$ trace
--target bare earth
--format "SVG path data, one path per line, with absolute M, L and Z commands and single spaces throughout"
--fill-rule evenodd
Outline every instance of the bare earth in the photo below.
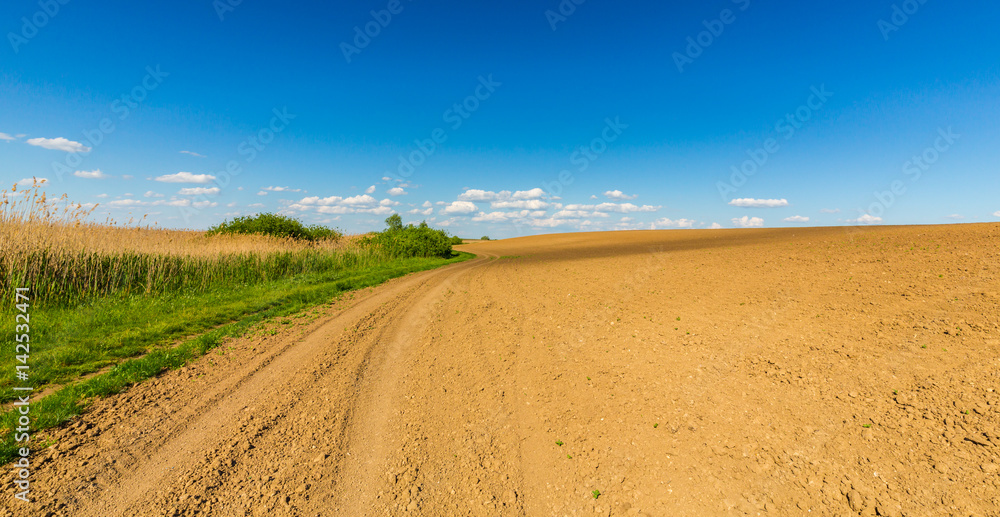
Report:
M 1 493 L 3 514 L 89 516 L 218 515 L 532 515 L 1000 515 L 1000 224 L 914 227 L 632 232 L 553 235 L 465 245 L 481 258 L 350 294 L 300 318 L 290 318 L 117 396 L 97 402 L 87 414 L 52 435 L 59 444 L 36 455 L 30 505 L 15 500 L 9 482 Z

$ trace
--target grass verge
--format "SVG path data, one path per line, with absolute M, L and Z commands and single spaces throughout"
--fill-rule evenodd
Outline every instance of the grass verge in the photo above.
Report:
M 32 380 L 36 390 L 44 384 L 68 383 L 49 395 L 31 403 L 32 433 L 61 425 L 82 412 L 95 399 L 111 395 L 169 369 L 177 368 L 215 348 L 226 338 L 243 336 L 253 325 L 271 318 L 288 315 L 325 302 L 343 292 L 376 285 L 408 273 L 430 269 L 474 258 L 473 254 L 459 253 L 454 258 L 420 258 L 398 259 L 362 269 L 320 274 L 302 275 L 283 280 L 233 289 L 153 297 L 100 299 L 76 310 L 56 309 L 32 312 Z M 18 414 L 7 410 L 0 418 L 0 465 L 15 459 L 17 444 L 13 439 Z M 4 401 L 13 400 L 10 378 L 0 381 Z M 112 364 L 111 370 L 80 381 L 71 380 Z M 13 357 L 2 357 L 0 361 L 0 371 L 13 371 Z M 179 346 L 167 346 L 187 336 Z M 13 321 L 12 315 L 2 321 Z

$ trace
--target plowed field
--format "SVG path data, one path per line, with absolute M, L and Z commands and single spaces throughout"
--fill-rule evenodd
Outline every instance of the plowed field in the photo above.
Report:
M 34 457 L 32 504 L 17 502 L 9 485 L 1 494 L 5 514 L 86 516 L 229 515 L 531 515 L 1000 515 L 1000 224 L 911 227 L 661 231 L 565 234 L 466 244 L 480 258 L 359 291 L 225 345 L 194 363 L 99 402 L 72 424 L 47 435 L 58 443 Z

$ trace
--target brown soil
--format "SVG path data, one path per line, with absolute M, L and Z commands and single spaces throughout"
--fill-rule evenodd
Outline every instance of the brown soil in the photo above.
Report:
M 59 444 L 36 455 L 31 505 L 15 501 L 10 483 L 0 494 L 5 514 L 93 516 L 142 515 L 697 515 L 1000 515 L 1000 224 L 914 227 L 634 232 L 555 235 L 466 244 L 481 258 L 354 293 L 275 330 L 233 341 L 182 370 L 173 371 L 99 403 L 69 426 L 53 433 Z

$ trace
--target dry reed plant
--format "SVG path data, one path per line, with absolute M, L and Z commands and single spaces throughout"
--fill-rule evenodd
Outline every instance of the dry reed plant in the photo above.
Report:
M 365 266 L 384 261 L 385 257 L 359 243 L 357 236 L 308 242 L 257 235 L 208 235 L 199 231 L 159 229 L 130 222 L 121 226 L 110 220 L 103 223 L 88 222 L 95 208 L 70 203 L 65 195 L 54 200 L 48 197 L 37 180 L 31 187 L 5 189 L 0 198 L 0 288 L 32 286 L 36 300 L 57 305 L 77 303 L 88 297 L 121 294 L 150 294 L 190 288 L 205 289 L 216 286 L 249 284 L 302 274 Z

